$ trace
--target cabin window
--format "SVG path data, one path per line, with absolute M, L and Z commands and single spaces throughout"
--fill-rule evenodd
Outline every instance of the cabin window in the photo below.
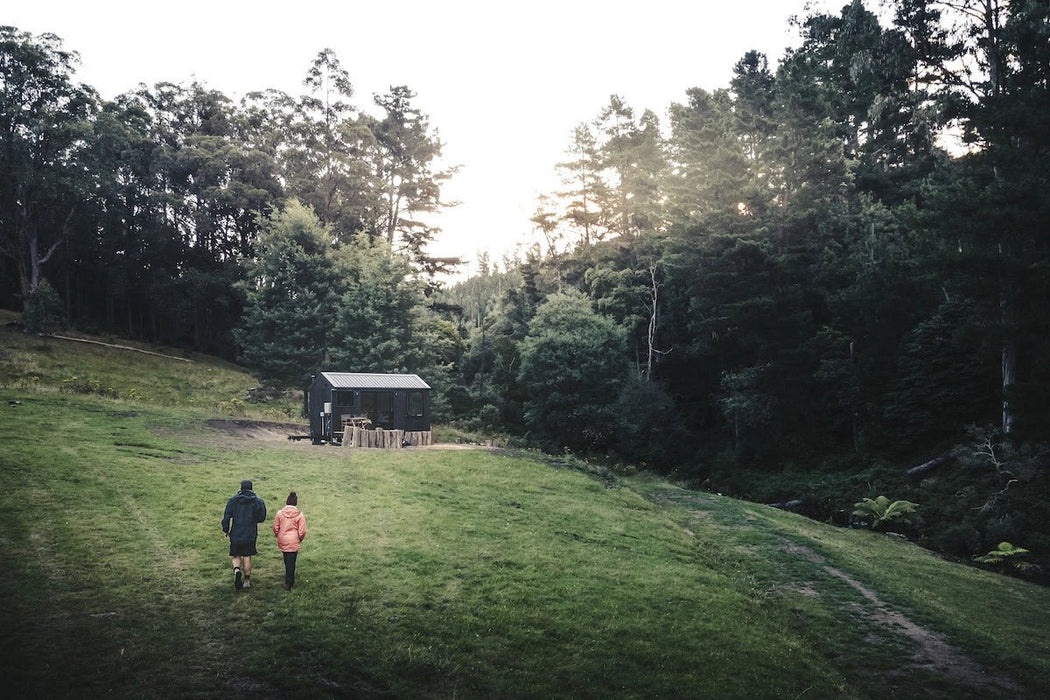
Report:
M 354 407 L 354 391 L 333 391 L 333 405 L 341 407 Z
M 414 418 L 419 418 L 423 416 L 424 412 L 424 396 L 422 391 L 410 391 L 408 394 L 408 401 L 407 416 Z

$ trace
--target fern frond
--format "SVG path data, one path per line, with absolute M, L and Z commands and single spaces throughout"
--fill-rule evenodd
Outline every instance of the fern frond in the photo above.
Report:
M 1029 553 L 1029 550 L 1022 547 L 1017 547 L 1010 543 L 1005 541 L 1000 543 L 995 549 L 982 556 L 974 557 L 975 561 L 996 566 L 1008 567 L 1018 571 L 1025 571 L 1034 567 L 1031 563 L 1024 561 L 1020 558 Z
M 880 495 L 874 499 L 866 498 L 854 504 L 855 509 L 852 515 L 872 520 L 872 527 L 878 527 L 895 520 L 905 520 L 917 510 L 918 504 L 905 500 L 890 501 L 887 497 Z

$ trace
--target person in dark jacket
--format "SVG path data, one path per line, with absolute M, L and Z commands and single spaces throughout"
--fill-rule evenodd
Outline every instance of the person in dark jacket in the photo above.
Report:
M 252 567 L 251 557 L 256 554 L 257 530 L 258 524 L 266 521 L 267 513 L 265 502 L 252 491 L 253 483 L 247 479 L 242 481 L 240 491 L 228 499 L 221 525 L 223 531 L 230 541 L 230 554 L 234 571 L 234 589 L 250 588 L 250 578 Z

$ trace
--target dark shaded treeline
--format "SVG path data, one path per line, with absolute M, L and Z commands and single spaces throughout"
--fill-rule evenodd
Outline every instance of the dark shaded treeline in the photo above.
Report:
M 666 139 L 650 111 L 639 116 L 615 96 L 594 121 L 578 127 L 569 161 L 560 165 L 567 188 L 543 200 L 533 220 L 544 237 L 515 275 L 525 279 L 499 295 L 475 279 L 448 293 L 462 308 L 474 335 L 462 368 L 474 410 L 497 408 L 503 423 L 534 429 L 512 397 L 530 394 L 547 380 L 521 376 L 522 342 L 538 332 L 532 316 L 552 295 L 581 293 L 624 334 L 624 359 L 633 361 L 621 380 L 662 396 L 694 438 L 671 450 L 686 455 L 696 443 L 715 444 L 760 461 L 834 450 L 904 452 L 958 436 L 966 424 L 990 425 L 1021 440 L 1039 437 L 1048 426 L 1047 351 L 1048 174 L 1047 85 L 1050 56 L 1046 3 L 897 3 L 894 25 L 885 28 L 859 1 L 835 15 L 811 17 L 800 25 L 804 42 L 771 71 L 764 56 L 750 52 L 735 66 L 729 90 L 688 90 L 685 103 L 671 105 Z M 571 447 L 618 444 L 612 427 L 578 431 Z M 664 401 L 620 406 L 635 420 Z M 959 136 L 954 155 L 940 146 L 939 137 Z M 951 72 L 975 64 L 978 72 Z
M 940 548 L 966 555 L 1015 537 L 1050 551 L 1045 525 L 1050 481 L 1045 437 L 1050 426 L 1050 305 L 1050 33 L 1047 2 L 896 2 L 882 22 L 859 1 L 800 22 L 801 44 L 771 68 L 764 56 L 750 52 L 735 65 L 728 90 L 692 89 L 670 109 L 663 130 L 654 112 L 637 113 L 615 96 L 595 119 L 577 128 L 567 161 L 559 165 L 566 186 L 541 201 L 533 220 L 542 239 L 522 265 L 508 273 L 486 273 L 449 291 L 470 330 L 455 407 L 480 427 L 503 429 L 556 448 L 605 452 L 758 500 L 781 501 L 807 496 L 814 514 L 826 517 L 868 494 L 913 499 L 939 528 Z M 944 470 L 909 480 L 903 469 L 949 454 Z M 622 369 L 611 382 L 607 373 L 618 358 Z
M 112 100 L 101 100 L 93 89 L 72 80 L 79 59 L 53 35 L 35 36 L 6 26 L 0 32 L 0 241 L 4 304 L 16 308 L 28 302 L 41 284 L 54 288 L 63 301 L 65 318 L 79 326 L 231 356 L 235 353 L 231 332 L 241 320 L 244 298 L 236 286 L 247 279 L 244 262 L 254 258 L 257 238 L 266 218 L 292 198 L 312 208 L 334 245 L 364 234 L 370 242 L 382 241 L 408 256 L 420 278 L 429 279 L 458 261 L 428 256 L 426 248 L 438 231 L 425 223 L 427 214 L 441 208 L 440 185 L 451 173 L 440 166 L 441 145 L 407 87 L 399 86 L 373 98 L 373 115 L 352 105 L 353 87 L 332 51 L 321 51 L 307 72 L 303 95 L 295 97 L 273 90 L 249 94 L 238 103 L 201 84 L 140 86 Z

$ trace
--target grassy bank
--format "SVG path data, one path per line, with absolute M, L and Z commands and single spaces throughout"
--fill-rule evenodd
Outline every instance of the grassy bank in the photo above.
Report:
M 1045 589 L 939 560 L 915 546 L 869 533 L 834 529 L 796 516 L 639 477 L 613 484 L 531 459 L 479 450 L 359 451 L 237 436 L 208 426 L 197 412 L 143 407 L 95 397 L 5 393 L 0 464 L 6 486 L 0 501 L 9 518 L 0 540 L 10 563 L 0 591 L 10 631 L 0 644 L 18 694 L 37 696 L 118 696 L 425 697 L 875 697 L 882 694 L 984 697 L 991 688 L 1035 696 L 1050 690 Z M 295 591 L 282 590 L 280 556 L 264 531 L 251 592 L 234 592 L 219 522 L 224 501 L 245 476 L 274 510 L 294 488 L 310 524 Z M 981 668 L 994 683 L 976 688 L 917 654 L 921 643 L 877 616 L 880 606 L 898 612 Z M 859 588 L 828 570 L 844 572 Z
M 0 537 L 7 567 L 0 581 L 0 610 L 7 634 L 0 636 L 6 687 L 17 697 L 396 697 L 400 698 L 715 697 L 724 698 L 1043 697 L 1050 693 L 1050 619 L 1042 587 L 943 561 L 910 543 L 866 532 L 838 529 L 774 509 L 683 489 L 645 475 L 615 478 L 598 465 L 580 470 L 530 454 L 481 449 L 356 450 L 304 444 L 241 430 L 219 406 L 255 382 L 238 369 L 202 360 L 188 374 L 181 363 L 109 349 L 85 360 L 80 349 L 50 343 L 50 354 L 3 340 L 0 367 L 9 377 L 35 362 L 40 381 L 0 387 L 0 507 L 7 516 Z M 311 528 L 300 557 L 297 587 L 285 592 L 280 554 L 263 528 L 251 591 L 235 592 L 220 521 L 224 503 L 242 478 L 251 478 L 273 514 L 293 488 Z M 97 378 L 111 371 L 114 394 L 60 391 L 65 375 L 85 367 Z M 119 387 L 137 373 L 117 365 L 149 361 L 154 393 L 132 396 Z
M 262 384 L 245 369 L 213 357 L 111 337 L 96 337 L 69 331 L 59 338 L 23 333 L 16 325 L 19 315 L 0 310 L 0 387 L 23 392 L 56 392 L 73 395 L 93 395 L 152 405 L 200 409 L 212 415 L 258 418 L 277 421 L 298 420 L 302 406 L 302 396 L 294 392 L 253 402 L 249 392 Z

